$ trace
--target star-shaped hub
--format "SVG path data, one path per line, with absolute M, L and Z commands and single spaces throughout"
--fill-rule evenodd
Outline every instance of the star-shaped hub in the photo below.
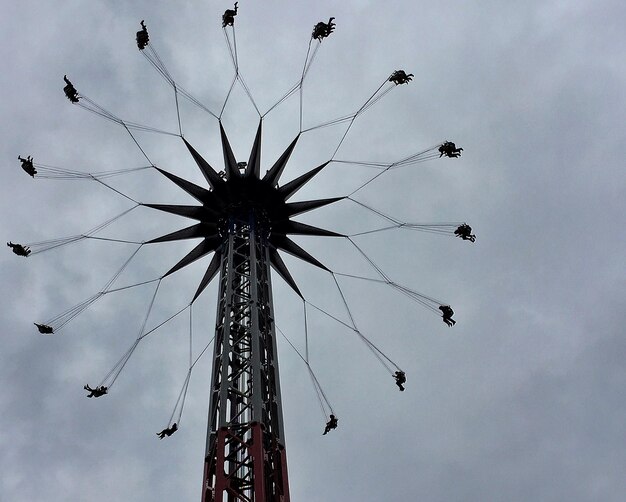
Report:
M 237 163 L 225 132 L 220 121 L 220 129 L 225 168 L 224 177 L 220 176 L 198 152 L 183 138 L 186 145 L 209 185 L 208 190 L 157 167 L 161 173 L 200 202 L 198 206 L 149 204 L 145 206 L 197 220 L 199 223 L 149 241 L 151 243 L 200 238 L 204 238 L 200 243 L 166 273 L 164 277 L 188 265 L 211 252 L 215 253 L 193 299 L 200 295 L 219 270 L 224 242 L 228 235 L 229 222 L 248 218 L 253 213 L 257 224 L 261 226 L 268 243 L 271 265 L 294 290 L 298 295 L 302 296 L 293 278 L 279 254 L 278 250 L 286 252 L 320 268 L 328 270 L 325 266 L 289 238 L 290 234 L 322 236 L 344 236 L 334 232 L 291 220 L 292 217 L 335 202 L 343 197 L 294 202 L 286 202 L 330 162 L 324 163 L 282 186 L 277 185 L 299 138 L 299 134 L 261 179 L 260 172 L 262 121 L 259 125 L 252 150 L 247 165 Z

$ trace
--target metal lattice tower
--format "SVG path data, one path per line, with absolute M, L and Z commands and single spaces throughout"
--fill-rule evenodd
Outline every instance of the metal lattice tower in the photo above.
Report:
M 232 216 L 227 223 L 224 251 L 221 260 L 214 354 L 204 480 L 203 501 L 222 500 L 227 493 L 227 500 L 289 501 L 289 495 L 277 355 L 274 330 L 267 223 L 262 221 L 253 209 L 237 217 Z
M 340 236 L 336 233 L 290 220 L 294 216 L 340 200 L 336 198 L 288 203 L 288 199 L 326 166 L 328 161 L 279 188 L 278 182 L 300 135 L 296 137 L 262 179 L 260 172 L 262 121 L 260 121 L 248 163 L 237 163 L 221 123 L 220 129 L 225 165 L 224 175 L 220 176 L 188 142 L 184 142 L 211 187 L 207 190 L 163 170 L 159 171 L 198 200 L 202 206 L 185 206 L 145 204 L 149 207 L 199 220 L 197 224 L 150 241 L 159 242 L 203 237 L 203 241 L 169 271 L 168 275 L 209 253 L 214 255 L 195 295 L 194 301 L 219 272 L 219 290 L 203 489 L 203 502 L 220 501 L 289 502 L 289 494 L 270 274 L 271 267 L 301 296 L 299 289 L 278 253 L 279 249 L 324 269 L 329 270 L 289 238 L 288 234 Z

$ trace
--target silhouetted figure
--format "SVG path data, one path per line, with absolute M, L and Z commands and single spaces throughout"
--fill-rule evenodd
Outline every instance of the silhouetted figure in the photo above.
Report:
M 247 162 L 238 162 L 237 164 L 237 168 L 241 171 L 245 171 L 247 167 Z
M 20 244 L 15 244 L 11 242 L 7 242 L 7 246 L 11 248 L 13 252 L 14 253 L 19 256 L 27 257 L 30 255 L 31 251 L 29 247 L 28 246 L 24 246 Z
M 454 315 L 454 311 L 451 307 L 446 305 L 439 306 L 439 310 L 441 310 L 444 323 L 451 327 L 452 326 L 456 323 L 456 321 L 452 319 L 452 315 Z
M 222 17 L 223 24 L 221 25 L 225 28 L 227 26 L 233 26 L 234 24 L 234 18 L 237 14 L 238 10 L 238 2 L 235 2 L 234 6 L 234 10 L 231 9 L 227 9 L 224 13 Z
M 144 19 L 140 22 L 142 29 L 136 33 L 136 40 L 139 50 L 143 50 L 147 46 L 149 42 L 149 37 L 146 25 L 144 23 Z
M 25 159 L 18 155 L 18 159 L 20 160 L 22 169 L 28 174 L 32 177 L 34 178 L 34 175 L 37 174 L 37 171 L 33 165 L 33 160 L 31 156 L 30 155 Z
M 406 74 L 404 70 L 395 70 L 389 78 L 388 81 L 392 82 L 397 85 L 404 84 L 408 84 L 412 80 L 413 74 Z
M 75 88 L 65 74 L 64 77 L 64 81 L 65 81 L 67 85 L 63 89 L 66 96 L 72 103 L 77 103 L 79 102 L 79 98 L 77 90 Z
M 156 435 L 159 436 L 159 439 L 164 439 L 165 436 L 169 437 L 170 436 L 178 430 L 178 427 L 176 423 L 172 424 L 172 426 L 164 429 Z
M 337 428 L 338 423 L 338 419 L 334 416 L 336 415 L 331 414 L 329 420 L 326 424 L 325 429 L 323 433 L 323 435 L 325 435 L 332 430 Z
M 475 243 L 476 237 L 475 235 L 471 233 L 472 229 L 468 224 L 464 223 L 458 227 L 455 231 L 455 235 L 456 235 L 464 240 L 468 240 Z
M 406 381 L 406 376 L 404 372 L 400 370 L 399 370 L 395 372 L 394 377 L 396 381 L 396 385 L 398 386 L 400 391 L 404 391 L 405 389 L 403 385 Z
M 94 389 L 93 389 L 88 385 L 84 385 L 84 389 L 91 393 L 86 396 L 89 398 L 95 397 L 96 398 L 100 397 L 108 393 L 108 387 L 104 386 L 98 386 Z
M 446 141 L 440 146 L 438 150 L 440 153 L 440 158 L 445 155 L 447 157 L 451 158 L 455 158 L 460 157 L 463 148 L 457 148 L 454 142 Z
M 335 18 L 330 16 L 328 23 L 318 22 L 314 27 L 312 34 L 312 38 L 317 40 L 321 42 L 323 39 L 328 37 L 334 30 L 336 25 L 333 21 Z
M 51 326 L 44 324 L 34 323 L 34 324 L 38 329 L 39 333 L 44 334 L 53 334 L 54 332 L 53 328 Z

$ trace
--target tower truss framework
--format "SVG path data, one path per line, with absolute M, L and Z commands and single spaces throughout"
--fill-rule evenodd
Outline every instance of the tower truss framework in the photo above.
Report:
M 242 215 L 228 219 L 221 258 L 215 340 L 205 462 L 203 502 L 226 501 L 289 502 L 288 480 L 273 311 L 269 249 L 267 237 L 269 231 L 253 209 Z

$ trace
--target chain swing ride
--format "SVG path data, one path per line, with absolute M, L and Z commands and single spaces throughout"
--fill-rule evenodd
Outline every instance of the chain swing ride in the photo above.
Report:
M 355 198 L 360 191 L 390 171 L 441 158 L 459 158 L 463 149 L 447 140 L 396 161 L 380 162 L 343 160 L 336 157 L 355 120 L 398 86 L 410 83 L 414 75 L 398 69 L 385 78 L 356 111 L 309 127 L 303 125 L 303 85 L 323 42 L 335 31 L 335 17 L 314 24 L 300 75 L 293 85 L 263 113 L 240 72 L 234 21 L 239 12 L 238 3 L 222 15 L 222 29 L 235 74 L 220 110 L 212 110 L 182 87 L 170 74 L 148 33 L 144 19 L 136 36 L 137 48 L 173 91 L 177 122 L 174 132 L 122 119 L 77 89 L 65 74 L 64 96 L 73 104 L 124 128 L 146 161 L 146 165 L 108 171 L 86 172 L 38 163 L 30 156 L 18 157 L 22 169 L 34 179 L 94 181 L 128 200 L 131 206 L 119 214 L 82 233 L 38 242 L 7 243 L 14 254 L 27 258 L 87 239 L 135 245 L 132 252 L 98 292 L 60 313 L 34 325 L 42 335 L 55 335 L 103 296 L 137 287 L 153 287 L 148 307 L 135 340 L 95 387 L 84 385 L 89 397 L 99 398 L 109 393 L 141 342 L 185 311 L 189 317 L 189 367 L 166 427 L 157 434 L 161 439 L 173 435 L 180 426 L 193 368 L 213 344 L 213 358 L 202 501 L 224 501 L 289 502 L 289 492 L 277 351 L 277 332 L 287 341 L 306 368 L 326 423 L 324 435 L 339 426 L 335 412 L 310 363 L 307 314 L 312 309 L 354 333 L 404 392 L 405 372 L 358 327 L 339 279 L 366 281 L 386 285 L 442 318 L 449 327 L 455 324 L 452 308 L 446 303 L 394 281 L 357 243 L 360 236 L 400 229 L 445 235 L 475 242 L 471 227 L 466 222 L 416 223 L 401 221 Z M 100 232 L 140 207 L 149 208 L 195 220 L 195 224 L 145 242 L 98 236 Z M 201 242 L 160 277 L 126 286 L 115 286 L 118 279 L 146 245 L 199 238 Z M 159 290 L 167 277 L 199 259 L 213 254 L 193 297 L 186 304 L 157 325 L 147 328 Z M 138 131 L 180 138 L 209 186 L 203 188 L 154 164 L 134 133 Z M 299 131 L 266 173 L 261 177 L 262 126 L 265 117 L 294 95 L 299 96 Z M 343 197 L 289 202 L 292 197 L 330 163 L 361 166 L 378 172 Z M 168 205 L 141 202 L 112 186 L 111 179 L 148 169 L 172 182 L 197 201 L 197 205 Z M 330 274 L 349 322 L 344 321 L 304 297 L 280 254 L 289 254 Z M 236 84 L 240 84 L 258 116 L 258 128 L 247 162 L 237 162 L 221 120 Z M 375 273 L 375 278 L 345 273 L 328 268 L 290 238 L 292 234 L 345 239 Z M 329 160 L 290 181 L 278 185 L 300 137 L 320 129 L 344 124 L 345 128 Z M 218 122 L 224 161 L 223 171 L 216 171 L 185 138 L 179 103 L 184 99 Z M 293 217 L 342 201 L 380 217 L 386 225 L 353 234 L 342 234 L 296 221 Z M 270 270 L 278 274 L 303 301 L 305 350 L 299 350 L 275 322 Z M 215 277 L 219 277 L 215 334 L 196 355 L 192 348 L 193 305 Z

